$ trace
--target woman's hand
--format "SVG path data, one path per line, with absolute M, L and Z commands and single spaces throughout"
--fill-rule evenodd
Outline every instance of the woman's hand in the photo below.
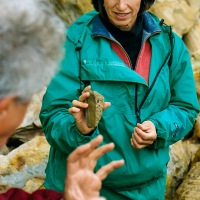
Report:
M 73 100 L 72 103 L 73 107 L 69 108 L 69 113 L 72 114 L 76 121 L 76 125 L 78 129 L 81 133 L 86 135 L 90 133 L 95 128 L 89 128 L 87 125 L 86 121 L 85 110 L 88 106 L 88 104 L 83 102 L 90 96 L 90 93 L 87 91 L 91 90 L 91 86 L 88 86 L 84 88 L 81 95 L 78 100 Z M 111 105 L 109 102 L 105 102 L 104 105 L 103 109 L 105 109 Z
M 65 181 L 65 185 L 64 198 L 66 200 L 101 200 L 105 198 L 99 197 L 99 192 L 101 188 L 102 182 L 107 176 L 111 172 L 115 169 L 121 167 L 125 162 L 122 160 L 110 162 L 110 163 L 102 167 L 95 173 L 93 171 L 96 165 L 98 159 L 102 156 L 107 152 L 112 150 L 114 147 L 114 143 L 107 144 L 97 148 L 104 138 L 100 135 L 95 138 L 95 139 L 88 143 L 79 147 L 69 155 L 68 159 L 67 168 L 67 177 Z
M 141 149 L 149 145 L 150 145 L 156 140 L 157 136 L 155 125 L 150 121 L 145 121 L 141 124 L 137 123 L 137 127 L 134 128 L 134 131 L 132 135 L 131 141 L 131 145 L 136 149 Z

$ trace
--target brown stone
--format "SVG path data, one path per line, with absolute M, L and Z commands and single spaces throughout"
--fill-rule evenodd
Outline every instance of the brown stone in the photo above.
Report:
M 104 101 L 104 97 L 102 95 L 95 91 L 89 90 L 90 94 L 89 98 L 87 98 L 85 102 L 89 104 L 87 109 L 86 110 L 86 115 L 87 125 L 89 128 L 93 128 L 97 126 L 101 118 L 102 114 Z
M 200 182 L 200 162 L 198 162 L 194 164 L 189 172 L 186 176 L 183 181 L 179 187 L 176 192 L 176 194 L 173 200 L 199 200 L 200 198 L 200 186 L 199 188 Z
M 199 60 L 200 58 L 200 47 L 199 49 L 200 45 L 200 23 L 198 22 L 194 24 L 194 25 L 184 37 L 184 41 L 190 53 L 191 57 L 197 60 Z
M 32 192 L 42 185 L 44 181 L 45 175 L 45 170 L 48 158 L 50 146 L 46 140 L 45 136 L 37 136 L 29 141 L 25 143 L 16 149 L 12 151 L 6 156 L 0 155 L 1 164 L 0 165 L 0 193 L 4 192 L 8 189 L 12 187 L 16 187 L 23 188 L 29 192 Z
M 196 119 L 196 121 L 194 126 L 194 130 L 193 133 L 194 131 L 192 138 L 196 143 L 199 143 L 200 139 L 200 112 Z M 200 157 L 200 152 L 199 155 Z

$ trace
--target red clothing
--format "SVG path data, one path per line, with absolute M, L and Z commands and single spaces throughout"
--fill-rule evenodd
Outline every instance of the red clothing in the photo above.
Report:
M 152 52 L 150 42 L 147 40 L 142 47 L 141 53 L 139 54 L 137 66 L 136 65 L 135 71 L 139 74 L 146 80 L 147 84 L 148 84 L 149 73 L 150 69 L 150 64 Z M 129 68 L 131 68 L 131 64 L 129 58 L 127 56 L 126 52 L 121 50 L 116 42 L 112 42 L 111 40 L 111 44 L 112 48 L 116 53 L 125 63 Z
M 6 193 L 0 194 L 0 200 L 61 200 L 63 196 L 63 194 L 52 190 L 44 189 L 37 190 L 34 192 L 30 194 L 21 189 L 17 188 L 10 188 Z

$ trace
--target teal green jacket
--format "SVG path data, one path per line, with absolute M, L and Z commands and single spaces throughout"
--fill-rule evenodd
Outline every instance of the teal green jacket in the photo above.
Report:
M 166 166 L 169 160 L 169 146 L 174 143 L 182 139 L 193 127 L 199 108 L 189 53 L 181 39 L 174 32 L 172 40 L 172 49 L 171 51 L 169 36 L 169 27 L 164 25 L 159 25 L 159 20 L 154 16 L 145 12 L 145 27 L 143 33 L 143 44 L 148 41 L 151 46 L 151 51 L 150 70 L 148 76 L 148 82 L 134 70 L 127 66 L 123 59 L 113 50 L 111 43 L 115 43 L 126 58 L 130 60 L 124 50 L 107 31 L 100 21 L 96 12 L 92 11 L 84 15 L 68 28 L 65 46 L 66 54 L 62 62 L 61 70 L 58 72 L 49 85 L 45 94 L 40 115 L 43 130 L 49 143 L 51 146 L 48 165 L 46 171 L 45 187 L 59 191 L 63 191 L 66 172 L 66 158 L 75 148 L 90 141 L 98 135 L 101 134 L 104 138 L 103 144 L 111 142 L 115 143 L 115 149 L 105 155 L 99 160 L 95 169 L 96 170 L 113 160 L 125 159 L 125 163 L 122 167 L 116 170 L 109 175 L 103 183 L 104 187 L 121 194 L 127 190 L 133 190 L 139 186 L 142 187 L 158 179 L 166 173 Z M 75 120 L 68 110 L 72 105 L 72 101 L 79 98 L 80 92 L 89 82 L 93 90 L 97 91 L 103 95 L 106 102 L 111 102 L 111 106 L 103 112 L 102 118 L 92 135 L 88 136 L 82 135 L 76 128 Z M 142 122 L 146 120 L 150 120 L 155 124 L 157 132 L 157 140 L 150 146 L 140 150 L 136 150 L 131 146 L 130 141 L 134 128 L 138 120 Z M 171 58 L 171 64 L 169 67 L 169 61 Z

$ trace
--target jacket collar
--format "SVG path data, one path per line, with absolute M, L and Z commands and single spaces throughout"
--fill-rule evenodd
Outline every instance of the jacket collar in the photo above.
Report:
M 143 31 L 142 42 L 143 42 L 152 35 L 156 33 L 162 32 L 161 31 L 161 30 L 151 16 L 148 12 L 145 12 L 144 15 L 144 27 Z M 93 27 L 92 36 L 95 37 L 101 36 L 109 38 L 115 40 L 111 34 L 110 34 L 101 21 L 99 17 L 99 15 L 96 15 L 93 20 Z

